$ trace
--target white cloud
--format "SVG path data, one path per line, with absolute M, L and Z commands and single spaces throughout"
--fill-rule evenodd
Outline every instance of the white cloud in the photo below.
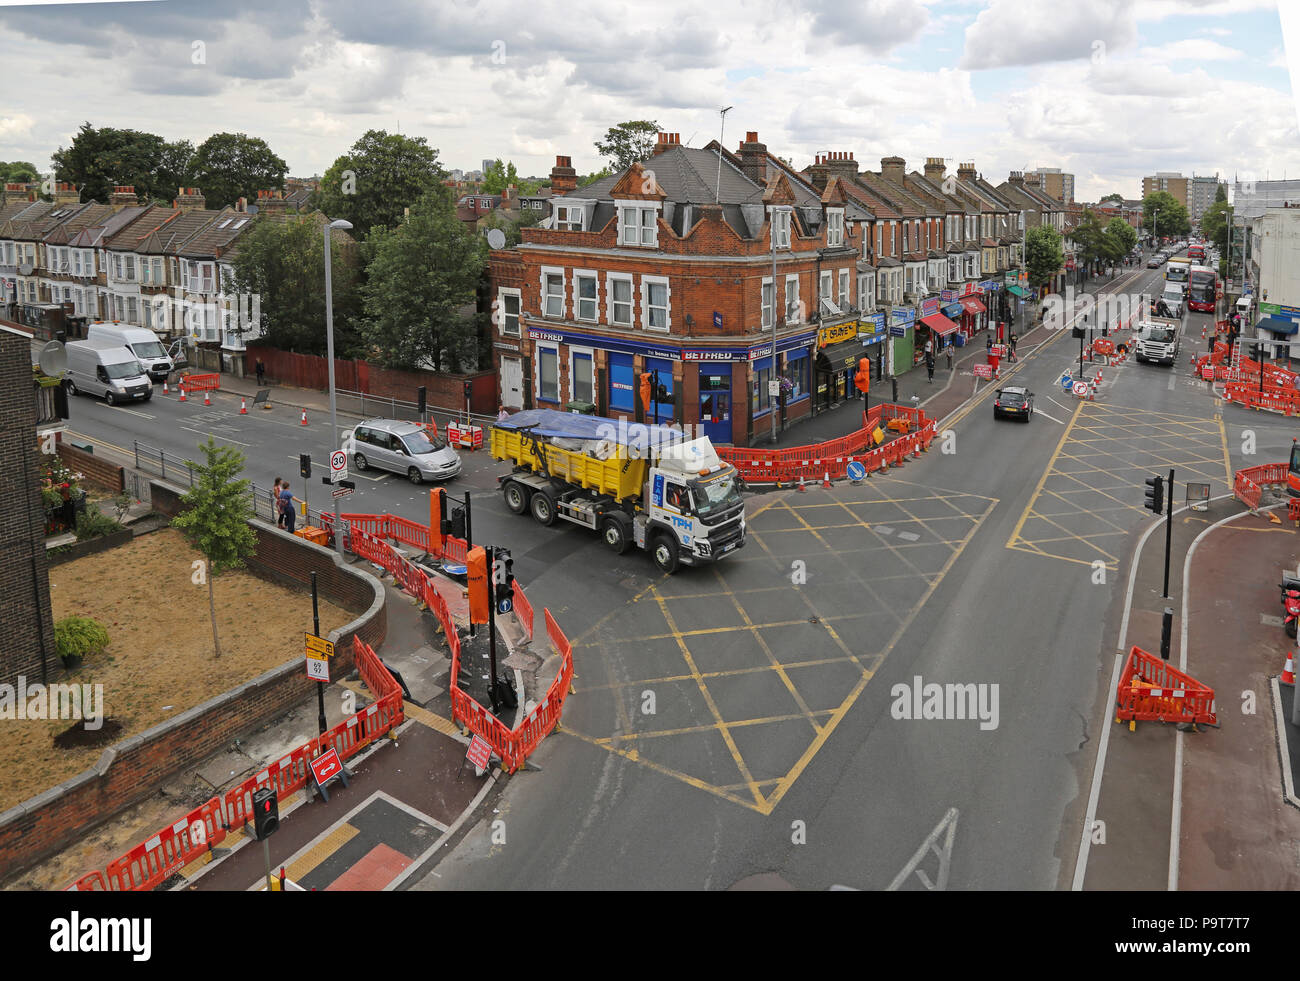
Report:
M 854 0 L 850 4 L 838 0 L 807 0 L 808 10 L 814 15 L 812 28 L 816 36 L 832 38 L 842 44 L 859 46 L 882 55 L 900 44 L 914 40 L 926 27 L 931 15 L 918 0 Z
M 959 67 L 972 70 L 1094 58 L 1099 50 L 1104 53 L 1131 48 L 1137 36 L 1131 0 L 1077 0 L 1067 5 L 1029 0 L 993 0 L 966 31 L 964 53 Z
M 1159 45 L 1141 48 L 1138 53 L 1140 58 L 1166 64 L 1175 61 L 1196 61 L 1196 62 L 1239 59 L 1245 56 L 1243 51 L 1213 41 L 1202 39 L 1184 39 Z
M 0 116 L 0 140 L 18 141 L 30 137 L 35 121 L 32 116 L 20 112 L 11 116 Z

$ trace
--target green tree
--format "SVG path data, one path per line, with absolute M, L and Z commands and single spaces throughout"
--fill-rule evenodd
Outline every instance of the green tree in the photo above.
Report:
M 1186 208 L 1171 193 L 1164 191 L 1154 191 L 1143 200 L 1143 227 L 1149 233 L 1160 237 L 1169 236 L 1190 235 L 1191 227 Z
M 488 194 L 501 194 L 506 188 L 512 184 L 518 185 L 518 176 L 515 166 L 512 161 L 504 164 L 500 159 L 496 159 L 485 174 L 482 186 L 482 192 Z
M 481 221 L 479 226 L 481 232 L 494 228 L 502 230 L 506 237 L 505 248 L 512 248 L 522 240 L 521 229 L 536 226 L 545 216 L 545 210 L 523 209 L 513 213 L 500 210 L 493 211 Z
M 27 183 L 39 180 L 39 173 L 33 164 L 23 161 L 6 162 L 0 161 L 0 181 L 7 183 Z
M 327 348 L 325 324 L 323 215 L 315 214 L 283 220 L 268 217 L 258 218 L 252 230 L 242 238 L 234 266 L 236 292 L 258 295 L 264 344 L 304 354 L 325 355 Z M 336 357 L 353 357 L 363 353 L 360 334 L 361 300 L 359 285 L 360 256 L 357 245 L 335 231 L 332 235 L 332 289 Z
M 1227 198 L 1226 185 L 1220 182 L 1217 186 L 1215 202 L 1225 202 L 1226 204 Z
M 322 178 L 319 192 L 313 197 L 313 205 L 333 218 L 343 218 L 353 223 L 357 238 L 365 238 L 374 227 L 394 227 L 401 223 L 405 209 L 432 188 L 441 186 L 447 175 L 438 162 L 438 151 L 429 146 L 424 137 L 410 137 L 381 130 L 369 130 L 343 155 L 337 158 Z
M 255 199 L 257 190 L 277 190 L 283 188 L 287 167 L 286 162 L 272 151 L 264 140 L 241 133 L 222 132 L 212 135 L 194 150 L 187 169 L 187 186 L 197 187 L 203 192 L 208 208 L 217 209 L 233 204 L 241 197 Z
M 203 575 L 207 585 L 215 655 L 219 659 L 221 652 L 215 607 L 214 580 L 218 575 L 243 566 L 246 558 L 256 553 L 255 533 L 247 521 L 253 516 L 249 491 L 249 481 L 241 476 L 245 462 L 242 454 L 232 446 L 217 445 L 209 435 L 207 442 L 199 445 L 206 462 L 185 461 L 194 471 L 194 485 L 180 500 L 185 510 L 171 522 L 207 560 Z
M 612 174 L 614 172 L 607 166 L 606 166 L 586 176 L 579 176 L 577 180 L 577 187 L 584 187 Z
M 374 249 L 364 293 L 366 339 L 386 366 L 410 369 L 431 366 L 437 371 L 458 371 L 461 365 L 477 363 L 477 318 L 462 311 L 465 306 L 473 304 L 486 259 L 486 244 L 480 236 L 466 231 L 446 196 L 434 190 L 412 205 L 409 218 L 395 229 L 376 230 L 369 243 Z
M 135 130 L 106 127 L 97 129 L 85 121 L 67 148 L 60 147 L 52 155 L 56 181 L 73 183 L 80 189 L 82 200 L 106 202 L 114 185 L 132 185 L 142 200 L 157 197 L 171 199 L 179 185 L 164 167 L 170 158 L 167 144 L 161 136 Z M 165 177 L 168 184 L 160 183 Z
M 1097 214 L 1090 209 L 1085 211 L 1084 217 L 1069 236 L 1074 244 L 1076 260 L 1090 268 L 1100 261 L 1106 260 L 1106 245 L 1104 237 L 1105 230 Z
M 1100 198 L 1099 204 L 1103 204 L 1108 201 L 1114 201 L 1117 203 L 1122 203 L 1124 199 L 1122 194 L 1115 191 Z
M 659 127 L 657 122 L 649 120 L 625 121 L 609 128 L 604 139 L 595 142 L 595 148 L 599 154 L 608 158 L 613 172 L 623 172 L 634 163 L 649 159 L 653 152 Z
M 1061 236 L 1054 228 L 1046 225 L 1027 229 L 1025 243 L 1025 267 L 1030 284 L 1037 288 L 1045 287 L 1059 271 L 1064 261 Z
M 1107 260 L 1113 264 L 1117 264 L 1132 251 L 1137 242 L 1137 232 L 1129 223 L 1119 216 L 1115 216 L 1106 224 L 1103 235 L 1103 247 Z M 1116 269 L 1112 268 L 1112 279 Z
M 1225 193 L 1223 200 L 1217 200 L 1207 208 L 1201 219 L 1200 226 L 1201 232 L 1207 241 L 1211 242 L 1220 256 L 1220 276 L 1226 279 L 1226 272 L 1230 264 L 1229 247 L 1229 226 L 1234 210 L 1227 202 Z M 1237 252 L 1235 241 L 1233 252 Z
M 153 177 L 154 193 L 161 202 L 170 201 L 182 186 L 194 186 L 189 183 L 191 176 L 190 165 L 195 153 L 194 145 L 187 139 L 164 144 Z M 199 183 L 199 188 L 204 191 L 208 206 L 212 207 L 211 198 L 207 197 L 208 189 Z M 141 191 L 137 188 L 138 197 Z

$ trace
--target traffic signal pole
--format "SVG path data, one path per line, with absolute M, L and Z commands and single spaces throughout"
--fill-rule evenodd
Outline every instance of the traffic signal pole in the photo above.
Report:
M 496 570 L 495 562 L 496 552 L 494 546 L 485 546 L 487 574 L 484 579 L 488 595 L 488 618 L 487 627 L 489 643 L 490 677 L 488 692 L 490 702 L 494 715 L 500 710 L 497 692 L 497 667 L 495 634 L 496 596 L 495 582 Z
M 1168 498 L 1166 505 L 1166 541 L 1163 598 L 1169 598 L 1169 583 L 1173 505 L 1174 469 L 1169 471 Z
M 310 572 L 314 627 L 312 632 L 316 637 L 320 636 L 318 605 L 317 572 Z M 326 718 L 323 694 L 324 690 L 324 683 L 317 680 L 319 735 L 323 736 L 326 731 Z

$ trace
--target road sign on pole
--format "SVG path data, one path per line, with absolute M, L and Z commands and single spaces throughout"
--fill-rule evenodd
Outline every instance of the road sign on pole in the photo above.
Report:
M 305 643 L 307 654 L 315 654 L 322 657 L 331 658 L 335 655 L 335 648 L 333 643 L 323 638 L 313 634 L 305 633 Z
M 328 660 L 325 656 L 308 651 L 305 658 L 307 675 L 311 679 L 326 683 L 330 682 Z
M 342 449 L 332 451 L 330 455 L 330 479 L 333 484 L 348 477 L 347 458 L 346 453 Z

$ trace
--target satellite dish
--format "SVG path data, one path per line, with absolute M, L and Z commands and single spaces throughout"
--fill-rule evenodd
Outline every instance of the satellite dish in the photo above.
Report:
M 52 340 L 43 347 L 38 358 L 38 364 L 43 374 L 53 378 L 60 377 L 66 370 L 67 365 L 66 352 L 63 344 L 56 340 Z
M 487 240 L 491 249 L 497 250 L 503 248 L 506 243 L 506 238 L 504 232 L 496 227 L 487 231 Z

